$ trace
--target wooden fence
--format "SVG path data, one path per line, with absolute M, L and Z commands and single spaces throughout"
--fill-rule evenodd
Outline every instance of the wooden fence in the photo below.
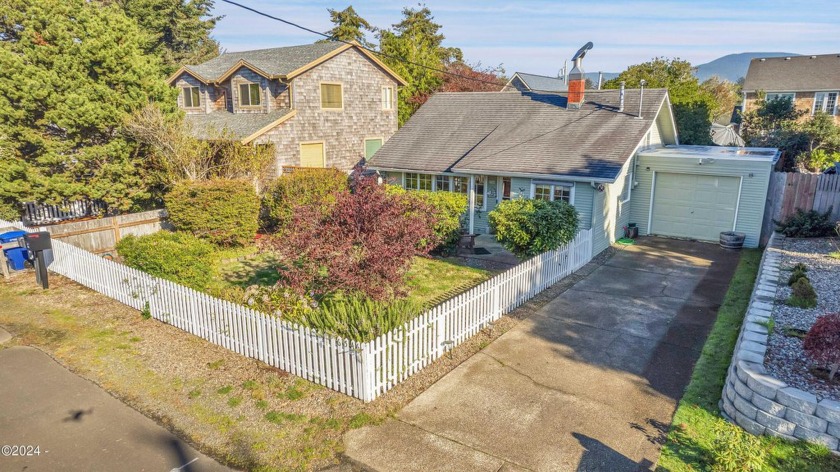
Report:
M 164 322 L 228 349 L 367 402 L 372 401 L 502 316 L 589 262 L 592 257 L 592 230 L 584 230 L 567 246 L 534 257 L 437 306 L 402 326 L 370 342 L 362 343 L 320 333 L 313 330 L 176 284 L 106 259 L 61 241 L 53 241 L 53 259 L 48 269 Z M 19 223 L 0 221 L 0 226 L 24 227 Z
M 126 214 L 102 218 L 91 219 L 37 227 L 31 226 L 26 228 L 33 231 L 49 231 L 53 239 L 59 239 L 74 246 L 96 253 L 103 253 L 113 251 L 120 240 L 127 235 L 141 236 L 154 233 L 162 229 L 170 229 L 167 216 L 166 210 L 153 210 L 145 212 Z
M 794 214 L 798 208 L 806 211 L 813 210 L 825 212 L 832 208 L 832 221 L 840 220 L 840 174 L 813 174 L 774 172 L 771 176 L 766 203 L 761 238 L 761 244 L 765 246 L 775 228 L 773 220 L 781 221 Z

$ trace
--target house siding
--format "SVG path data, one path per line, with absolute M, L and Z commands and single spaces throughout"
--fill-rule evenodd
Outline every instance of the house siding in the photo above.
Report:
M 293 79 L 291 86 L 291 100 L 297 113 L 294 118 L 267 132 L 255 141 L 259 143 L 271 143 L 275 145 L 277 172 L 284 166 L 300 166 L 300 142 L 324 141 L 327 166 L 349 171 L 364 158 L 364 143 L 366 138 L 382 138 L 385 142 L 397 131 L 397 119 L 396 104 L 389 110 L 382 110 L 382 87 L 389 86 L 394 88 L 396 98 L 397 82 L 374 63 L 355 49 L 351 48 Z M 343 110 L 321 110 L 320 87 L 321 82 L 342 83 Z
M 267 79 L 245 67 L 241 67 L 233 74 L 227 82 L 232 92 L 233 107 L 232 110 L 235 113 L 266 113 L 271 111 L 271 102 L 268 91 L 268 79 Z M 260 88 L 260 106 L 242 106 L 239 85 L 244 84 L 249 84 L 252 83 L 259 84 Z
M 638 185 L 633 191 L 631 202 L 631 217 L 638 223 L 640 234 L 648 234 L 648 227 L 650 223 L 650 206 L 654 172 L 661 172 L 706 175 L 742 177 L 743 181 L 737 215 L 735 230 L 746 234 L 745 247 L 757 247 L 759 239 L 772 166 L 768 161 L 756 162 L 729 160 L 719 160 L 699 167 L 696 159 L 680 158 L 670 158 L 663 156 L 648 156 L 640 155 L 638 159 L 637 171 L 635 177 Z
M 804 112 L 802 116 L 799 118 L 799 122 L 808 120 L 812 115 L 815 97 L 816 92 L 795 92 L 794 105 L 796 109 Z M 747 92 L 744 104 L 744 112 L 755 110 L 757 106 L 758 98 L 758 94 L 754 92 Z M 833 116 L 835 124 L 840 125 L 840 114 L 838 114 Z
M 178 107 L 182 109 L 187 114 L 204 114 L 210 112 L 213 107 L 213 103 L 216 98 L 214 88 L 203 83 L 194 77 L 186 73 L 182 73 L 175 81 L 175 87 L 178 91 L 177 102 Z M 183 87 L 199 87 L 200 97 L 200 106 L 196 108 L 186 108 L 184 102 Z

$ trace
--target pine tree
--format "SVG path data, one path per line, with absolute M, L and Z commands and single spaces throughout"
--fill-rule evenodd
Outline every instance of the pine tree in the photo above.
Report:
M 365 19 L 358 15 L 352 6 L 349 6 L 345 9 L 340 11 L 333 9 L 328 9 L 330 16 L 330 20 L 335 26 L 325 34 L 330 35 L 329 39 L 320 40 L 317 42 L 340 41 L 354 41 L 365 47 L 370 48 L 374 46 L 368 41 L 367 42 L 365 31 L 372 32 L 376 30 Z
M 210 36 L 216 24 L 221 17 L 211 15 L 214 0 L 115 0 L 127 16 L 135 20 L 143 30 L 154 38 L 146 51 L 161 58 L 168 72 L 172 72 L 183 64 L 197 64 L 216 57 L 219 53 L 219 43 Z
M 145 53 L 152 39 L 117 7 L 81 0 L 3 0 L 5 8 L 0 21 L 0 138 L 6 143 L 0 151 L 4 171 L 0 173 L 0 198 L 6 202 L 34 199 L 46 201 L 87 197 L 102 199 L 121 210 L 150 197 L 143 173 L 144 162 L 136 153 L 134 144 L 120 134 L 123 120 L 133 111 L 152 101 L 161 103 L 169 113 L 175 111 L 174 91 L 166 85 L 160 60 Z
M 442 43 L 445 38 L 439 31 L 442 26 L 434 22 L 430 9 L 424 6 L 420 9 L 404 8 L 403 19 L 400 23 L 393 25 L 392 30 L 381 30 L 379 36 L 381 52 L 386 56 L 385 61 L 388 66 L 407 81 L 408 85 L 401 88 L 399 92 L 399 124 L 403 125 L 428 97 L 432 93 L 440 88 L 443 83 L 442 74 L 431 69 L 443 70 L 446 65 L 463 59 L 460 49 L 443 47 Z

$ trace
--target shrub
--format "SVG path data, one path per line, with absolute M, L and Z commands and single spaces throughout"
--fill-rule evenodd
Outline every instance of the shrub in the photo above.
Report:
M 337 194 L 349 190 L 347 174 L 339 170 L 331 168 L 323 169 L 300 169 L 276 179 L 268 188 L 263 199 L 263 227 L 281 233 L 290 225 L 293 219 L 295 206 L 313 206 L 321 215 L 326 215 L 335 203 Z
M 372 300 L 362 295 L 330 297 L 322 302 L 318 309 L 301 313 L 291 320 L 322 332 L 329 333 L 360 342 L 367 342 L 402 325 L 423 312 L 423 307 L 417 303 L 406 299 L 400 299 L 392 301 L 380 301 Z
M 258 229 L 259 199 L 250 182 L 238 180 L 219 180 L 204 181 L 185 181 L 178 184 L 166 195 L 165 202 L 170 221 L 179 231 L 186 231 L 220 246 L 242 246 L 252 241 Z
M 487 215 L 491 227 L 496 233 L 497 240 L 507 249 L 521 258 L 533 256 L 557 248 L 573 239 L 578 231 L 578 214 L 574 207 L 563 201 L 548 201 L 532 199 L 517 199 L 502 202 Z
M 815 210 L 804 211 L 798 208 L 795 213 L 782 222 L 774 221 L 777 226 L 776 230 L 789 237 L 794 237 L 805 238 L 830 236 L 834 231 L 834 224 L 829 220 L 833 209 L 829 208 L 826 212 L 821 214 Z
M 433 230 L 439 243 L 432 251 L 448 254 L 456 247 L 460 239 L 462 224 L 462 219 L 468 207 L 468 200 L 466 195 L 454 192 L 436 191 L 407 191 L 401 187 L 389 185 L 387 188 L 388 194 L 399 195 L 403 194 L 411 200 L 418 201 L 433 209 L 435 221 Z
M 807 273 L 807 268 L 804 264 L 798 263 L 793 269 L 791 275 L 788 280 L 788 286 L 793 286 L 799 279 L 803 278 L 807 278 L 806 271 Z
M 717 472 L 744 472 L 759 471 L 764 468 L 766 451 L 762 446 L 760 439 L 739 427 L 732 425 L 721 419 L 717 419 L 714 428 L 714 440 L 712 446 L 712 465 L 711 470 Z
M 204 290 L 212 279 L 215 271 L 215 267 L 212 261 L 212 255 L 215 251 L 215 246 L 188 233 L 174 233 L 166 231 L 161 231 L 154 234 L 139 237 L 133 236 L 128 236 L 122 239 L 117 245 L 117 251 L 125 264 L 153 275 L 199 290 Z
M 0 219 L 10 221 L 18 221 L 21 216 L 21 212 L 18 206 L 13 203 L 5 201 L 0 198 Z
M 384 186 L 378 185 L 374 178 L 357 175 L 353 184 L 353 192 L 337 193 L 336 203 L 325 216 L 320 209 L 310 206 L 299 206 L 295 208 L 292 224 L 283 238 L 274 238 L 272 244 L 286 264 L 279 269 L 284 283 L 300 294 L 313 294 L 317 297 L 340 291 L 364 294 L 371 298 L 380 300 L 405 293 L 405 276 L 415 254 L 425 252 L 436 245 L 433 212 L 428 206 L 416 201 L 408 202 L 405 196 L 388 194 Z
M 792 286 L 792 293 L 787 302 L 788 305 L 800 308 L 814 308 L 817 304 L 817 295 L 808 278 L 803 276 L 796 281 Z
M 804 341 L 803 348 L 806 355 L 814 361 L 828 367 L 830 371 L 829 377 L 829 381 L 832 381 L 840 365 L 840 313 L 834 313 L 820 316 L 816 321 L 807 334 Z

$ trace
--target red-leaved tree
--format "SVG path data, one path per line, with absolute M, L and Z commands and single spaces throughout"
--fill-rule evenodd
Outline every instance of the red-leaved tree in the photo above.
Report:
M 820 316 L 816 321 L 807 334 L 804 341 L 803 348 L 806 355 L 811 359 L 816 362 L 829 367 L 830 371 L 829 377 L 829 381 L 832 381 L 840 365 L 840 313 L 834 313 Z
M 307 206 L 296 207 L 291 230 L 272 243 L 284 261 L 284 266 L 279 269 L 285 284 L 298 293 L 319 297 L 336 292 L 361 293 L 375 300 L 382 300 L 405 295 L 405 276 L 415 255 L 426 253 L 437 244 L 433 230 L 436 220 L 434 207 L 402 195 L 391 195 L 372 177 L 363 177 L 357 172 L 352 184 L 352 190 L 337 194 L 335 204 L 330 212 L 325 215 Z

